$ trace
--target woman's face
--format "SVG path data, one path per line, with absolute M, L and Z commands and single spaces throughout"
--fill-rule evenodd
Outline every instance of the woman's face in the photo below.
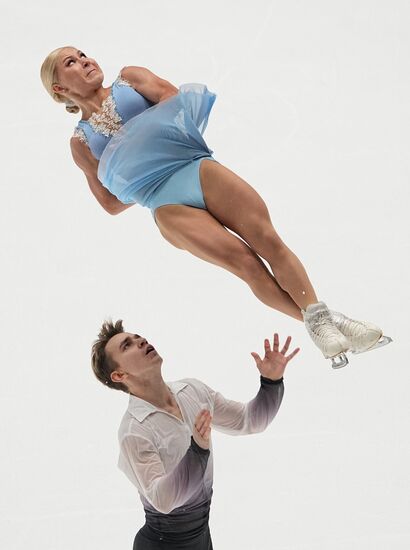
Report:
M 90 90 L 90 86 L 94 90 L 103 84 L 104 74 L 95 60 L 86 56 L 86 54 L 80 50 L 74 48 L 68 47 L 60 51 L 56 67 L 57 83 L 53 85 L 53 89 L 58 93 L 72 97 L 76 95 L 81 96 L 86 95 Z

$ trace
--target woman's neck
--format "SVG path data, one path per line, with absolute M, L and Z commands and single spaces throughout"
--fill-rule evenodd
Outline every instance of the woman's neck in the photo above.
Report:
M 91 117 L 93 113 L 96 113 L 101 110 L 103 103 L 108 97 L 111 93 L 111 87 L 105 89 L 102 87 L 95 91 L 93 96 L 89 98 L 84 98 L 77 102 L 82 112 L 82 116 L 81 120 L 86 121 Z

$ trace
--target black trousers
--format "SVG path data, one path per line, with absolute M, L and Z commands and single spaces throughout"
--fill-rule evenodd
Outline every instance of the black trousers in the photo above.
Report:
M 134 540 L 133 550 L 213 550 L 212 542 L 209 527 L 209 517 L 210 501 L 192 510 L 175 514 L 161 514 L 146 510 L 146 523 L 138 532 Z

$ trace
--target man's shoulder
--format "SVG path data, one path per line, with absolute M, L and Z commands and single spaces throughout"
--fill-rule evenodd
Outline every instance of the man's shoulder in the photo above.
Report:
M 118 437 L 120 441 L 126 436 L 130 435 L 146 437 L 149 432 L 149 430 L 145 422 L 142 422 L 148 414 L 143 414 L 143 416 L 139 417 L 137 412 L 132 412 L 129 407 L 124 413 L 120 422 L 118 429 Z
M 131 431 L 131 427 L 135 424 L 135 420 L 134 418 L 128 409 L 124 412 L 124 413 L 121 419 L 118 430 L 118 433 L 125 433 Z

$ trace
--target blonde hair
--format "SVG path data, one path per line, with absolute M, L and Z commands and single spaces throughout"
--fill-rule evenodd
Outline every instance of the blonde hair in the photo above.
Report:
M 56 66 L 59 55 L 62 50 L 71 46 L 66 46 L 53 50 L 45 59 L 41 67 L 40 75 L 43 85 L 53 100 L 59 103 L 65 103 L 67 112 L 77 114 L 81 109 L 74 102 L 54 91 L 52 87 L 56 82 L 57 77 L 56 72 Z

